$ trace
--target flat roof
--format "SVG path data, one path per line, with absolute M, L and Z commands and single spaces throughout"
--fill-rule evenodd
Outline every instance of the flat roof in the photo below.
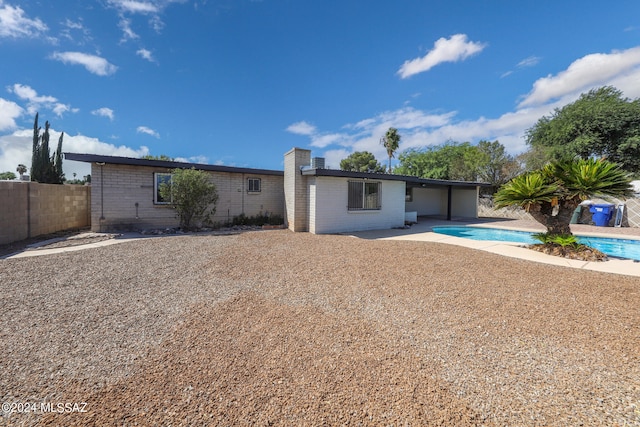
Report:
M 340 177 L 348 178 L 371 179 L 399 181 L 403 181 L 414 187 L 437 187 L 446 186 L 469 187 L 476 187 L 478 186 L 487 187 L 492 184 L 478 182 L 431 179 L 417 177 L 413 176 L 378 173 L 359 172 L 328 169 L 307 168 L 302 170 L 302 175 L 315 176 Z
M 283 176 L 285 172 L 277 170 L 259 169 L 183 162 L 114 156 L 65 152 L 64 156 L 66 160 L 78 161 L 82 162 L 140 166 L 171 168 L 194 168 L 209 171 Z M 398 181 L 403 181 L 413 187 L 436 187 L 449 186 L 464 187 L 491 186 L 487 183 L 422 178 L 413 176 L 378 173 L 357 172 L 332 169 L 304 168 L 301 173 L 308 176 L 319 176 Z
M 245 168 L 216 165 L 183 162 L 160 160 L 155 160 L 114 156 L 73 153 L 65 152 L 64 156 L 66 160 L 78 161 L 82 162 L 140 166 L 171 168 L 195 168 L 201 170 L 222 172 L 270 175 L 283 176 L 285 172 L 281 171 L 263 169 Z

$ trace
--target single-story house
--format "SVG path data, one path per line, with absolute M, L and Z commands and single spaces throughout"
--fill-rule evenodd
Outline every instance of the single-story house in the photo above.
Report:
M 93 231 L 174 227 L 178 224 L 175 213 L 159 194 L 158 185 L 170 179 L 172 168 L 194 168 L 207 171 L 216 185 L 219 196 L 213 221 L 224 223 L 241 214 L 248 216 L 268 213 L 283 216 L 289 230 L 319 234 L 399 227 L 405 225 L 405 220 L 427 215 L 431 216 L 476 218 L 478 210 L 478 191 L 484 183 L 427 179 L 393 174 L 351 172 L 324 168 L 324 159 L 311 158 L 311 150 L 294 148 L 284 155 L 284 171 L 245 168 L 86 154 L 65 153 L 65 159 L 91 163 L 92 186 L 91 227 Z
M 163 200 L 159 192 L 159 185 L 170 179 L 171 170 L 178 168 L 194 168 L 208 172 L 217 189 L 218 200 L 212 221 L 224 223 L 243 213 L 247 216 L 254 216 L 262 213 L 284 216 L 284 200 L 283 183 L 284 173 L 280 171 L 156 160 L 87 154 L 65 153 L 65 159 L 91 163 L 91 193 L 94 198 L 91 203 L 91 230 L 100 232 L 116 230 L 138 230 L 156 228 L 176 227 L 178 223 L 175 212 L 167 201 Z

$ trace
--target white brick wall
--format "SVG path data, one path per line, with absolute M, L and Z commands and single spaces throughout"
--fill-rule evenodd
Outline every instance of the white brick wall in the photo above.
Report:
M 334 177 L 316 177 L 310 184 L 310 194 L 315 195 L 310 204 L 310 224 L 309 231 L 318 234 L 389 228 L 403 226 L 404 222 L 405 202 L 405 183 L 401 181 L 382 181 L 382 206 L 381 210 L 361 211 L 351 211 L 347 210 L 348 198 L 348 181 L 354 179 Z

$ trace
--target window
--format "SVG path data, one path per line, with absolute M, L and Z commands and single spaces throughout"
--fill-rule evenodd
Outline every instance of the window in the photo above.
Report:
M 381 207 L 381 182 L 355 181 L 348 181 L 348 210 L 379 210 Z
M 162 184 L 171 184 L 171 173 L 154 173 L 154 204 L 169 204 L 172 200 L 166 200 L 161 196 L 160 192 L 160 188 Z
M 261 179 L 259 178 L 248 178 L 248 182 L 247 189 L 248 192 L 261 192 Z

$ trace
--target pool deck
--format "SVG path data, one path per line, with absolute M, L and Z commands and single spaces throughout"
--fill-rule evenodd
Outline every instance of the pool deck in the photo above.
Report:
M 540 224 L 534 221 L 487 218 L 480 218 L 476 220 L 462 219 L 454 219 L 450 221 L 438 218 L 421 218 L 418 223 L 407 229 L 375 230 L 350 233 L 346 234 L 365 239 L 394 240 L 403 240 L 433 242 L 456 245 L 486 251 L 505 256 L 560 266 L 640 277 L 640 262 L 631 260 L 624 260 L 611 258 L 604 262 L 591 262 L 567 259 L 549 255 L 525 248 L 522 243 L 495 241 L 482 241 L 444 235 L 432 232 L 432 227 L 439 226 L 459 226 L 468 225 L 526 231 L 542 232 L 546 229 Z M 599 227 L 581 224 L 571 225 L 572 232 L 577 235 L 593 236 L 613 238 L 640 239 L 640 229 L 625 227 Z

